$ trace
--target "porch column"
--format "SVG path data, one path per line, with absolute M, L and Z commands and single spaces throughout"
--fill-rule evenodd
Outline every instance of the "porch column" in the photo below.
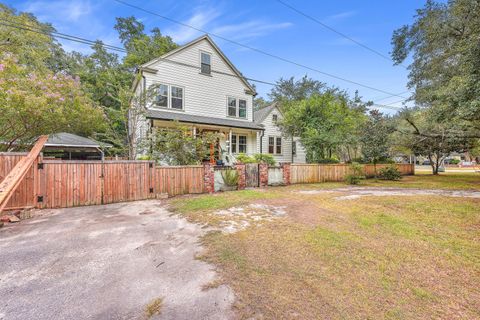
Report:
M 229 145 L 228 147 L 229 151 L 229 155 L 232 155 L 232 131 L 230 128 L 229 133 Z

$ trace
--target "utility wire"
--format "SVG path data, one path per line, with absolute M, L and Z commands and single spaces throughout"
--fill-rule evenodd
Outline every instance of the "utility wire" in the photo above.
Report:
M 43 29 L 39 27 L 30 26 L 25 24 L 16 23 L 12 23 L 11 21 L 0 19 L 0 25 L 45 35 L 70 41 L 89 45 L 93 45 L 99 43 L 99 42 L 71 35 L 50 30 L 43 31 Z M 220 74 L 245 80 L 264 84 L 272 86 L 276 86 L 277 84 L 272 82 L 246 77 L 241 77 L 237 75 L 215 70 L 212 69 L 212 73 Z M 201 67 L 185 63 L 164 58 L 157 58 L 157 60 L 165 62 L 192 68 L 199 70 Z M 115 46 L 106 44 L 100 41 L 101 45 L 106 49 L 123 53 L 127 53 L 126 49 Z M 402 108 L 385 105 L 373 104 L 377 107 L 390 109 L 397 110 L 401 110 Z M 392 104 L 404 101 L 405 100 L 401 100 L 393 103 Z M 6 21 L 11 23 L 5 23 L 1 21 Z
M 274 0 L 286 7 L 300 15 L 312 21 L 333 32 L 350 41 L 367 50 L 388 61 L 393 62 L 391 58 L 388 56 L 362 43 L 343 33 L 324 23 L 312 16 L 300 10 L 285 2 L 281 0 Z M 406 69 L 407 67 L 402 64 L 399 65 Z
M 228 42 L 270 57 L 281 61 L 301 67 L 305 69 L 313 71 L 329 77 L 349 83 L 371 90 L 383 93 L 391 96 L 395 96 L 403 98 L 406 97 L 393 93 L 364 84 L 342 77 L 329 73 L 320 70 L 306 65 L 277 55 L 236 41 L 214 33 L 212 33 L 202 29 L 177 20 L 173 19 L 124 1 L 122 0 L 113 0 L 113 1 L 146 13 L 159 17 L 163 19 L 182 26 L 207 34 Z

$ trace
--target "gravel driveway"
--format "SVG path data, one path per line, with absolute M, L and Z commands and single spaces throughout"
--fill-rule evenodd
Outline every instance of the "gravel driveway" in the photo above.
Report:
M 152 317 L 162 319 L 228 319 L 232 317 L 231 308 L 234 298 L 232 291 L 224 285 L 202 291 L 203 286 L 215 280 L 217 276 L 212 266 L 194 258 L 202 249 L 198 242 L 199 238 L 204 232 L 201 227 L 171 214 L 158 200 L 152 200 L 109 205 L 40 211 L 41 215 L 0 229 L 0 319 L 145 319 L 145 307 L 155 299 L 163 299 L 160 316 Z

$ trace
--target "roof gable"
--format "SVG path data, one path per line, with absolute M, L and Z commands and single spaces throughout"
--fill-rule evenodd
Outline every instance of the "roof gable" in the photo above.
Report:
M 281 115 L 282 113 L 278 107 L 276 103 L 271 104 L 271 105 L 261 109 L 254 112 L 254 122 L 258 124 L 262 123 L 268 116 L 273 110 L 277 110 Z
M 233 73 L 233 75 L 239 78 L 239 79 L 247 88 L 252 94 L 256 95 L 256 91 L 240 72 L 226 56 L 210 37 L 208 35 L 204 35 L 200 37 L 191 41 L 186 44 L 175 49 L 165 54 L 158 58 L 152 60 L 140 66 L 140 69 L 147 69 L 152 68 L 153 65 L 158 62 L 169 60 L 175 56 L 183 51 L 196 45 L 205 40 L 215 52 L 223 61 Z M 211 72 L 216 73 L 225 74 L 223 72 L 216 70 L 214 64 Z M 180 63 L 176 61 L 175 63 Z

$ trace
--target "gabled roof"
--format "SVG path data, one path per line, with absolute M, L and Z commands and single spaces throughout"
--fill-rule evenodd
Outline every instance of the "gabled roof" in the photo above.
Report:
M 73 134 L 69 133 L 62 132 L 60 133 L 50 134 L 48 139 L 46 143 L 45 142 L 45 147 L 66 147 L 87 148 L 92 148 L 111 147 L 111 145 L 105 144 L 101 144 L 100 142 Z
M 146 69 L 150 68 L 152 64 L 167 58 L 185 49 L 194 45 L 203 40 L 205 40 L 210 43 L 210 44 L 217 52 L 232 70 L 252 93 L 255 95 L 256 91 L 252 86 L 245 78 L 241 73 L 226 56 L 210 37 L 206 34 L 199 37 L 183 45 L 176 48 L 176 49 L 172 50 L 167 53 L 140 66 L 139 69 Z
M 280 112 L 282 112 L 278 109 L 277 104 L 278 103 L 274 103 L 269 106 L 263 108 L 254 112 L 254 122 L 257 124 L 261 124 L 268 116 L 274 109 L 276 109 Z
M 148 109 L 146 113 L 146 117 L 150 119 L 166 120 L 173 121 L 177 121 L 181 122 L 202 124 L 222 126 L 237 128 L 251 129 L 258 130 L 264 130 L 263 126 L 253 122 L 249 121 L 245 121 L 229 119 L 218 118 L 202 116 L 193 115 L 189 114 L 158 110 Z

